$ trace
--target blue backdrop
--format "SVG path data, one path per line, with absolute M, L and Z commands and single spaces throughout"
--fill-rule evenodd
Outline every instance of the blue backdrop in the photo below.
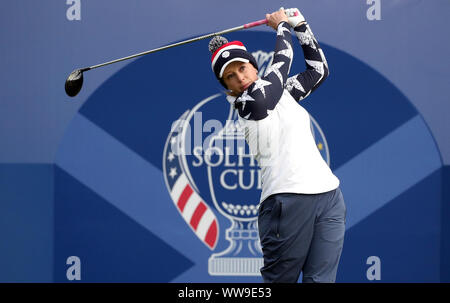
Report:
M 215 201 L 215 196 L 252 205 L 259 199 L 257 172 L 248 158 L 229 158 L 216 165 L 208 165 L 205 155 L 182 157 L 172 155 L 173 122 L 192 113 L 190 125 L 194 130 L 200 113 L 203 140 L 214 132 L 207 128 L 209 121 L 224 123 L 230 116 L 223 89 L 212 74 L 206 40 L 86 72 L 82 91 L 73 99 L 65 95 L 63 85 L 69 73 L 73 70 L 263 18 L 265 13 L 283 7 L 298 7 L 306 17 L 327 58 L 331 74 L 321 87 L 301 103 L 313 117 L 318 147 L 339 179 L 347 206 L 346 237 L 336 282 L 450 282 L 450 198 L 448 187 L 450 178 L 449 101 L 445 90 L 449 83 L 450 60 L 442 55 L 450 52 L 449 30 L 444 21 L 450 13 L 448 1 L 306 1 L 213 2 L 209 1 L 104 1 L 69 0 L 56 2 L 6 1 L 2 4 L 0 74 L 2 86 L 0 93 L 0 282 L 259 282 L 262 278 L 252 271 L 252 258 L 240 254 L 239 268 L 230 268 L 220 273 L 211 266 L 211 258 L 229 248 L 230 238 L 253 239 L 252 229 L 233 237 L 233 224 L 245 224 L 226 215 Z M 226 35 L 229 40 L 242 40 L 251 52 L 268 55 L 274 46 L 274 31 L 263 26 Z M 203 201 L 191 209 L 192 218 L 187 216 L 180 204 L 187 194 L 177 190 L 176 181 L 184 178 L 194 193 L 186 204 Z M 301 72 L 305 68 L 301 48 L 294 37 L 294 60 L 291 73 Z M 72 256 L 78 257 L 81 280 L 70 280 L 71 264 L 66 261 Z M 225 185 L 236 184 L 238 188 L 228 191 Z M 211 168 L 220 177 L 211 179 Z M 251 208 L 246 209 L 250 223 L 252 218 Z

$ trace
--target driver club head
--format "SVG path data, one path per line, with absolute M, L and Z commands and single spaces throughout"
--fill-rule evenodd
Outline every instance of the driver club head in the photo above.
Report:
M 71 97 L 73 97 L 77 95 L 81 89 L 82 88 L 83 80 L 83 72 L 81 69 L 77 69 L 73 71 L 72 71 L 68 77 L 65 83 L 65 90 L 67 95 Z

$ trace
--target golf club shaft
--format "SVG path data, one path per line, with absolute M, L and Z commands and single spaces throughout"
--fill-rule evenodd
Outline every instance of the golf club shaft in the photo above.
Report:
M 111 64 L 130 59 L 152 53 L 174 47 L 178 46 L 197 41 L 211 37 L 228 33 L 261 25 L 263 24 L 267 24 L 266 18 L 261 20 L 249 23 L 221 31 L 201 36 L 172 44 L 154 49 L 125 57 L 114 60 L 96 65 L 87 67 L 81 69 L 82 72 L 86 71 Z

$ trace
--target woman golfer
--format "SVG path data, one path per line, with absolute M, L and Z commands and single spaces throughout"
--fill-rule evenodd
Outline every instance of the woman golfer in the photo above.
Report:
M 246 141 L 261 169 L 262 177 L 262 188 L 258 218 L 259 233 L 264 259 L 264 266 L 260 269 L 264 282 L 297 282 L 302 271 L 304 282 L 335 282 L 336 275 L 344 239 L 346 210 L 338 179 L 332 172 L 317 149 L 311 130 L 309 114 L 298 102 L 311 94 L 328 77 L 328 65 L 323 53 L 309 26 L 298 9 L 281 10 L 265 16 L 269 24 L 276 32 L 276 44 L 272 63 L 263 77 L 258 77 L 258 67 L 255 59 L 240 41 L 229 42 L 224 38 L 219 36 L 212 39 L 208 45 L 212 54 L 212 68 L 217 78 L 228 91 L 227 100 L 233 104 L 239 114 L 239 122 L 244 129 Z M 306 60 L 306 71 L 293 76 L 288 76 L 293 58 L 291 31 L 292 27 L 300 43 Z

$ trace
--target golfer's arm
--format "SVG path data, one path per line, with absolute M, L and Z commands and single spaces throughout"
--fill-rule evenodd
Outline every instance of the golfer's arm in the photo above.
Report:
M 294 98 L 297 101 L 304 99 L 318 87 L 322 84 L 324 80 L 328 77 L 329 71 L 327 62 L 323 52 L 318 42 L 314 36 L 308 24 L 305 23 L 294 28 L 295 33 L 300 43 L 303 50 L 306 66 L 306 70 L 303 72 L 288 78 L 286 84 L 286 88 Z
M 291 27 L 287 22 L 282 22 L 278 25 L 276 43 L 274 51 L 274 57 L 271 65 L 266 71 L 264 76 L 256 81 L 236 100 L 237 104 L 237 108 L 240 116 L 249 120 L 261 120 L 267 117 L 279 101 L 283 93 L 284 87 L 288 78 L 289 71 L 293 57 Z
M 265 73 L 265 78 L 276 70 L 278 70 L 278 78 L 283 77 L 280 80 L 284 86 L 287 80 L 293 58 L 293 54 L 291 29 L 292 27 L 286 22 L 281 22 L 278 26 L 277 31 L 277 35 L 273 58 L 271 65 Z

